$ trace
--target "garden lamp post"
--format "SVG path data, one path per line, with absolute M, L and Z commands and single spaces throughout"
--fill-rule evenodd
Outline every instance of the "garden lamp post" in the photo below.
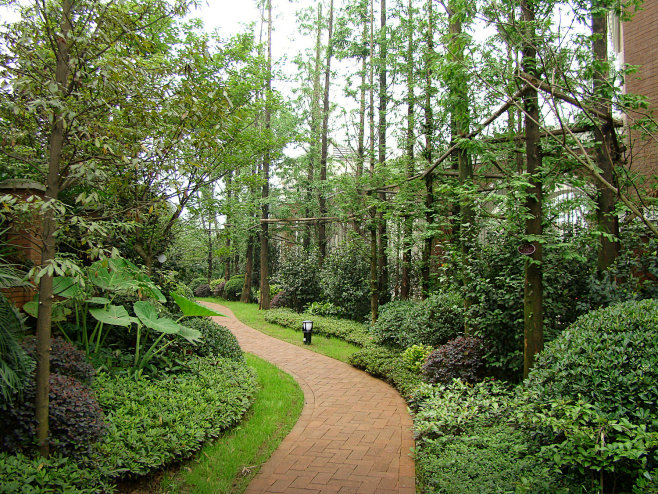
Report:
M 303 321 L 302 323 L 302 327 L 304 338 L 303 340 L 305 345 L 309 345 L 312 343 L 311 342 L 313 323 L 312 321 Z

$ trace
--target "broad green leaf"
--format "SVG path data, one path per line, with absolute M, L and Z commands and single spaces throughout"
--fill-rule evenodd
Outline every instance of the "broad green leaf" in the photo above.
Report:
M 65 298 L 77 298 L 85 295 L 84 291 L 77 281 L 73 278 L 69 277 L 55 277 L 53 280 L 53 295 Z
M 192 343 L 198 342 L 202 339 L 202 335 L 200 331 L 185 326 L 179 325 L 180 330 L 179 334 L 189 342 Z
M 124 274 L 114 270 L 111 271 L 106 267 L 100 265 L 90 271 L 90 277 L 92 282 L 101 289 L 111 291 L 121 289 L 126 289 L 133 288 Z M 97 264 L 95 263 L 92 268 Z
M 90 298 L 85 300 L 85 302 L 90 303 L 102 305 L 107 305 L 111 303 L 111 302 L 108 298 L 102 297 L 92 297 Z
M 155 327 L 157 323 L 158 319 L 157 309 L 149 302 L 145 301 L 139 301 L 134 303 L 133 307 L 135 314 L 144 325 L 152 329 L 156 329 Z
M 175 293 L 170 294 L 181 310 L 184 316 L 220 316 L 225 317 L 225 315 L 207 307 L 197 303 Z
M 89 309 L 90 314 L 96 319 L 101 322 L 107 324 L 126 327 L 130 326 L 133 322 L 137 322 L 136 318 L 130 317 L 124 306 L 118 306 L 110 305 L 105 308 L 95 308 Z
M 180 334 L 181 326 L 173 320 L 166 318 L 161 318 L 157 320 L 156 327 L 151 328 L 162 333 L 175 334 Z
M 60 322 L 65 321 L 72 311 L 68 308 L 60 304 L 53 304 L 52 308 L 51 319 L 52 322 Z M 38 301 L 31 301 L 26 303 L 23 307 L 23 311 L 33 318 L 38 318 Z
M 30 316 L 34 318 L 38 318 L 38 302 L 36 301 L 31 301 L 26 303 L 25 303 L 22 308 L 23 311 Z

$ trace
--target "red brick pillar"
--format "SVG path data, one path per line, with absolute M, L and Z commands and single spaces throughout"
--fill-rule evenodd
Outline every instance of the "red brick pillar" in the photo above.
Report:
M 43 243 L 40 234 L 40 219 L 36 213 L 26 217 L 10 217 L 10 223 L 1 226 L 6 231 L 0 241 L 3 248 L 8 250 L 9 260 L 14 263 L 30 268 L 41 263 L 41 251 Z M 41 183 L 17 179 L 0 182 L 0 196 L 7 194 L 14 196 L 20 201 L 26 201 L 30 198 L 44 199 L 45 188 Z M 35 288 L 21 287 L 8 288 L 1 291 L 19 308 L 32 299 L 36 292 Z

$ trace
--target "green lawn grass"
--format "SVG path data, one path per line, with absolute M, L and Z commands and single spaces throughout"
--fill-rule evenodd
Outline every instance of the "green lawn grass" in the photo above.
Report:
M 256 474 L 263 463 L 269 458 L 292 428 L 298 419 L 304 403 L 303 393 L 292 377 L 271 364 L 250 354 L 246 354 L 248 364 L 257 371 L 260 390 L 252 407 L 239 426 L 203 447 L 195 459 L 183 465 L 175 474 L 167 473 L 160 482 L 160 493 L 242 493 Z
M 346 362 L 350 355 L 361 349 L 360 347 L 336 338 L 331 338 L 314 334 L 312 336 L 312 345 L 304 345 L 301 328 L 297 331 L 267 322 L 264 318 L 264 312 L 259 310 L 257 304 L 247 304 L 239 302 L 231 302 L 216 298 L 204 298 L 200 300 L 219 303 L 229 308 L 241 322 L 268 335 L 293 344 L 298 346 L 302 346 L 315 352 Z M 308 319 L 312 319 L 311 315 Z

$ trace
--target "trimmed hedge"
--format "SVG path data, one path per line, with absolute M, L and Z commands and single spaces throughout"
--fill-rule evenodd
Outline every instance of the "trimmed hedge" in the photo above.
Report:
M 230 278 L 226 283 L 224 287 L 224 295 L 227 300 L 231 301 L 235 301 L 239 300 L 241 295 L 244 284 L 245 278 L 245 274 L 241 275 L 235 275 Z
M 348 362 L 355 367 L 363 370 L 375 377 L 380 378 L 384 380 L 396 388 L 405 399 L 409 399 L 414 393 L 417 388 L 422 382 L 420 376 L 415 372 L 410 369 L 404 359 L 401 351 L 375 345 L 371 345 L 351 355 Z
M 201 340 L 194 347 L 195 353 L 201 356 L 212 357 L 224 357 L 233 360 L 244 362 L 244 356 L 236 338 L 227 328 L 217 323 L 206 317 L 192 317 L 184 321 L 184 325 L 201 332 L 202 336 Z
M 308 314 L 300 314 L 288 309 L 275 309 L 264 312 L 265 321 L 296 330 L 302 332 L 302 322 L 306 320 L 313 320 L 313 333 L 325 336 L 335 337 L 362 347 L 371 344 L 372 340 L 365 325 L 354 321 L 320 316 L 311 316 Z
M 99 374 L 94 384 L 99 401 L 106 412 L 109 429 L 106 438 L 99 446 L 101 467 L 110 472 L 113 477 L 139 476 L 147 474 L 169 463 L 187 458 L 200 448 L 207 439 L 217 437 L 225 430 L 237 424 L 253 402 L 257 389 L 256 378 L 243 361 L 220 359 L 199 359 L 195 365 L 195 373 L 177 375 L 156 381 L 143 378 L 136 380 L 130 376 Z

